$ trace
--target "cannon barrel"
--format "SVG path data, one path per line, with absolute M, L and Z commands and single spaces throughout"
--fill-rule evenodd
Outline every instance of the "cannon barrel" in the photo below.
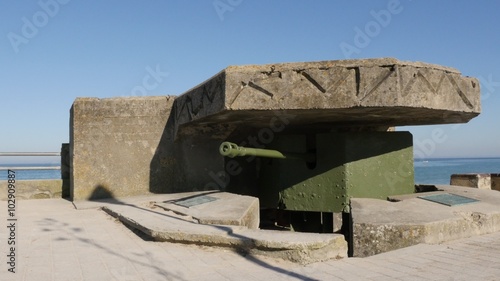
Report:
M 296 153 L 286 153 L 275 150 L 243 147 L 230 142 L 223 142 L 220 146 L 219 151 L 221 155 L 226 156 L 232 158 L 236 157 L 251 156 L 263 157 L 267 158 L 288 159 L 294 159 L 308 161 L 314 161 L 316 155 L 305 153 L 306 154 Z

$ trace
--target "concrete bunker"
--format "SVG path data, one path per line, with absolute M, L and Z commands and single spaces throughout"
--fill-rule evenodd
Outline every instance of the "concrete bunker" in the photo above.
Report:
M 106 114 L 119 117 L 98 119 L 100 110 L 94 111 L 94 118 L 86 111 L 89 100 L 76 100 L 72 112 L 71 149 L 72 165 L 71 192 L 73 200 L 87 200 L 93 186 L 102 186 L 103 178 L 94 171 L 99 167 L 113 173 L 120 169 L 122 179 L 114 178 L 105 185 L 109 192 L 118 196 L 216 190 L 257 197 L 260 203 L 262 223 L 302 231 L 331 233 L 335 232 L 350 233 L 352 226 L 342 223 L 342 218 L 350 219 L 352 198 L 386 199 L 391 196 L 415 193 L 413 170 L 413 146 L 411 133 L 393 131 L 395 126 L 464 123 L 480 114 L 480 92 L 478 79 L 463 76 L 456 69 L 418 62 L 406 62 L 390 58 L 379 59 L 349 60 L 241 66 L 231 66 L 178 97 L 149 98 L 116 101 L 115 105 L 104 106 Z M 243 147 L 276 151 L 283 154 L 303 155 L 304 159 L 283 159 L 253 155 L 231 158 L 220 154 L 220 144 L 230 142 Z M 93 146 L 91 136 L 107 122 L 119 122 L 123 118 L 129 121 L 122 127 L 114 125 L 97 134 L 97 139 L 104 140 L 114 139 L 115 144 L 100 144 Z M 125 129 L 132 138 L 129 146 L 124 146 L 117 138 Z M 133 167 L 142 173 L 138 177 L 130 176 Z M 108 161 L 119 154 L 123 161 Z M 141 187 L 129 193 L 130 186 Z M 131 161 L 140 155 L 141 161 Z M 131 106 L 135 109 L 126 111 Z

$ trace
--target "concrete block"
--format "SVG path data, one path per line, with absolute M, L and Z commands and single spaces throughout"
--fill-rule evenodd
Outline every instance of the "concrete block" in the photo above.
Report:
M 470 187 L 482 189 L 491 189 L 491 179 L 490 174 L 453 174 L 452 176 L 451 174 L 450 185 L 453 185 L 469 187 Z
M 500 174 L 491 174 L 491 189 L 494 190 L 500 191 Z
M 150 180 L 157 176 L 157 171 L 150 168 L 159 166 L 152 162 L 157 150 L 169 116 L 174 97 L 163 96 L 165 97 L 139 97 L 102 99 L 92 98 L 80 98 L 76 99 L 71 109 L 70 144 L 71 168 L 71 182 L 70 195 L 72 200 L 95 199 L 109 197 L 119 197 L 148 194 L 153 190 L 161 190 L 161 186 L 154 186 Z M 163 159 L 154 159 L 158 162 Z
M 353 237 L 353 256 L 360 257 L 370 256 L 421 243 L 436 244 L 463 238 L 500 231 L 500 211 L 497 203 L 500 198 L 500 193 L 491 190 L 479 189 L 472 189 L 468 187 L 438 185 L 437 188 L 443 192 L 450 193 L 479 200 L 475 203 L 453 206 L 448 206 L 417 198 L 405 197 L 396 203 L 382 200 L 362 198 L 351 199 L 351 206 Z
M 189 193 L 172 194 L 173 199 L 155 203 L 155 205 L 164 209 L 172 211 L 176 213 L 192 217 L 202 224 L 234 225 L 247 227 L 251 229 L 258 229 L 260 220 L 259 215 L 259 199 L 251 196 L 245 196 L 223 192 L 193 192 Z M 184 200 L 196 200 L 205 196 L 216 199 L 213 201 L 199 204 L 188 207 L 180 205 L 177 202 Z

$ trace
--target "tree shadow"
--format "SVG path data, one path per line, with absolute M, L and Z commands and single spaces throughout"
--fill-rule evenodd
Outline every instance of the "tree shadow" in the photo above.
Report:
M 128 203 L 115 198 L 111 192 L 102 186 L 97 186 L 92 194 L 91 198 L 98 198 L 91 201 L 101 202 L 107 204 L 111 204 L 130 207 L 143 211 L 167 217 L 170 219 L 175 219 L 187 224 L 197 224 L 197 223 L 181 219 L 163 212 L 160 212 L 133 204 Z M 249 252 L 248 248 L 243 246 L 232 248 L 247 260 L 266 269 L 271 270 L 277 273 L 302 280 L 318 280 L 313 278 L 288 270 L 274 266 L 264 261 L 257 256 Z M 228 236 L 232 237 L 253 243 L 253 239 L 244 235 L 234 233 L 232 227 L 220 225 L 206 225 L 204 226 L 209 227 L 224 231 Z M 141 239 L 145 241 L 151 241 L 155 239 L 147 233 L 126 224 L 126 222 L 122 221 L 124 225 Z M 222 191 L 213 191 L 211 192 L 203 193 L 203 195 L 219 192 Z M 108 196 L 104 199 L 100 198 L 99 196 L 104 194 Z M 185 244 L 189 244 L 200 245 L 195 243 L 182 243 Z M 195 196 L 190 196 L 187 198 L 192 198 Z M 102 247 L 100 244 L 96 246 Z M 93 241 L 87 241 L 90 243 Z M 172 243 L 178 243 L 177 241 Z M 156 268 L 154 269 L 158 270 L 160 269 Z
M 75 240 L 83 243 L 89 246 L 94 247 L 107 253 L 132 263 L 151 268 L 156 272 L 169 280 L 186 280 L 181 274 L 177 274 L 169 271 L 155 264 L 155 259 L 151 258 L 151 253 L 147 252 L 139 256 L 146 256 L 150 263 L 142 262 L 138 260 L 135 260 L 129 256 L 124 255 L 118 251 L 90 239 L 85 238 L 76 236 L 77 234 L 83 232 L 84 230 L 78 227 L 68 228 L 70 225 L 52 218 L 46 218 L 38 222 L 39 225 L 44 227 L 42 231 L 46 232 L 57 231 L 62 231 L 66 234 L 54 239 L 57 241 L 64 241 Z

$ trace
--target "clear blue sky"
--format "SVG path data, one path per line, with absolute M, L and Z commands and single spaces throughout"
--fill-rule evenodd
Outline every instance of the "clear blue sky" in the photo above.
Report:
M 469 156 L 500 156 L 500 32 L 499 1 L 411 1 L 407 0 L 355 1 L 299 1 L 229 0 L 205 1 L 55 0 L 34 1 L 1 1 L 0 6 L 0 151 L 59 151 L 60 144 L 69 140 L 69 110 L 75 98 L 84 96 L 101 97 L 180 94 L 230 65 L 327 60 L 350 58 L 394 57 L 403 60 L 428 62 L 457 68 L 465 75 L 481 78 L 483 99 L 482 114 L 469 123 L 458 127 L 453 125 L 398 128 L 411 131 L 426 157 Z M 153 84 L 145 88 L 142 81 L 150 72 L 157 69 L 162 73 Z M 358 29 L 370 34 L 365 42 L 354 42 Z M 357 47 L 356 52 L 349 54 L 341 49 L 342 43 Z M 437 131 L 441 136 L 440 141 L 429 142 Z

